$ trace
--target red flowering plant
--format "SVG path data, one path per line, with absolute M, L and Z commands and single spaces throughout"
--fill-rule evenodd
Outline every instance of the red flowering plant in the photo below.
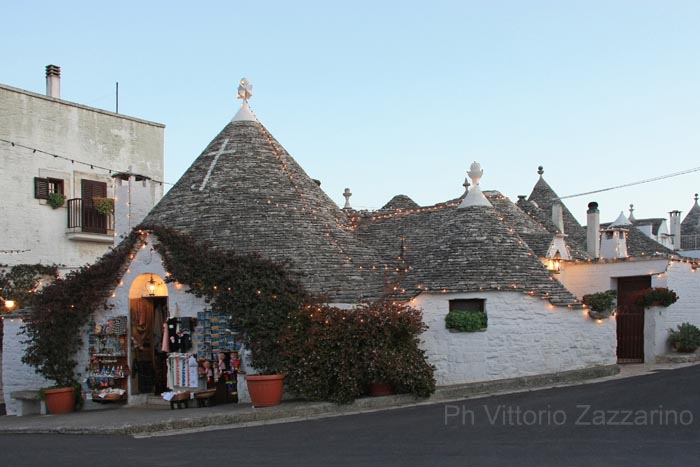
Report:
M 377 382 L 388 383 L 397 393 L 411 393 L 421 397 L 427 397 L 435 391 L 434 369 L 427 361 L 425 353 L 419 346 L 419 335 L 426 329 L 420 311 L 405 304 L 378 301 L 359 305 L 352 309 L 340 309 L 335 307 L 316 305 L 307 305 L 294 314 L 282 338 L 283 357 L 286 361 L 288 386 L 291 391 L 307 399 L 347 403 L 365 394 L 370 383 Z

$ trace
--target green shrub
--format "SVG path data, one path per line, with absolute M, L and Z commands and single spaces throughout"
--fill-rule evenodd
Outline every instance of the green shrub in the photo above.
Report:
M 479 311 L 451 311 L 445 316 L 446 328 L 451 330 L 463 332 L 474 332 L 486 329 L 488 324 L 487 313 Z
M 112 215 L 114 212 L 114 198 L 99 197 L 95 197 L 93 200 L 93 206 L 98 213 L 105 215 Z
M 678 352 L 690 353 L 695 351 L 700 345 L 700 330 L 698 327 L 686 322 L 678 326 L 676 330 L 669 330 L 670 332 L 669 339 L 672 346 Z
M 607 290 L 609 291 L 598 292 L 582 296 L 582 303 L 587 306 L 592 310 L 596 312 L 612 312 L 615 306 L 617 294 L 615 290 Z
M 55 192 L 49 194 L 47 200 L 47 204 L 53 208 L 54 209 L 56 209 L 62 206 L 65 202 L 66 198 L 63 194 Z
M 420 311 L 403 304 L 392 304 L 384 302 L 372 302 L 347 310 L 326 306 L 314 306 L 308 305 L 292 315 L 290 324 L 283 335 L 282 346 L 288 371 L 286 381 L 291 391 L 307 399 L 347 403 L 365 394 L 370 382 L 389 383 L 397 393 L 412 393 L 420 397 L 427 397 L 435 391 L 434 368 L 428 364 L 425 353 L 419 346 L 419 335 L 426 329 Z
M 667 307 L 679 300 L 676 292 L 667 288 L 649 288 L 642 291 L 636 301 L 637 304 L 644 307 L 659 306 Z

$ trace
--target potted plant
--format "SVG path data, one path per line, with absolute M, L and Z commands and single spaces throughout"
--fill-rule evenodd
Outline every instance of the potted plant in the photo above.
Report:
M 65 203 L 66 197 L 61 193 L 53 192 L 48 195 L 47 200 L 47 204 L 54 209 L 61 207 Z
M 676 330 L 669 329 L 669 340 L 673 349 L 678 352 L 687 353 L 695 352 L 700 345 L 700 330 L 698 327 L 686 322 L 678 326 Z
M 678 296 L 674 291 L 667 288 L 648 288 L 640 292 L 636 300 L 637 305 L 645 307 L 658 306 L 667 307 L 674 303 L 678 300 Z
M 589 308 L 588 313 L 592 319 L 604 319 L 610 317 L 615 309 L 616 301 L 616 290 L 607 290 L 609 291 L 598 292 L 590 294 L 584 295 L 581 302 Z
M 445 324 L 447 329 L 454 332 L 474 332 L 487 330 L 488 322 L 488 318 L 486 313 L 482 311 L 463 311 L 450 311 L 445 317 Z
M 114 198 L 94 197 L 93 200 L 93 206 L 98 213 L 105 215 L 112 215 L 114 212 Z

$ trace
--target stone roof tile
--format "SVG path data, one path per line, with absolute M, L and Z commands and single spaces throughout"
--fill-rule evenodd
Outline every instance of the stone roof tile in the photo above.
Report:
M 212 141 L 180 179 L 145 218 L 144 224 L 156 224 L 186 232 L 216 247 L 241 253 L 258 252 L 275 261 L 289 261 L 292 269 L 301 275 L 301 280 L 309 290 L 335 302 L 354 302 L 381 296 L 385 284 L 395 273 L 397 262 L 384 259 L 377 251 L 357 240 L 347 217 L 258 121 L 243 120 L 230 122 Z

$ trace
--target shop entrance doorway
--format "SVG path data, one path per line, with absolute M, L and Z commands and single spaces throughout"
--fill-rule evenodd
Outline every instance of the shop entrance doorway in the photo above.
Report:
M 131 286 L 129 303 L 130 313 L 130 344 L 131 394 L 159 395 L 167 390 L 167 349 L 163 350 L 163 330 L 169 316 L 168 305 L 167 288 L 161 279 L 155 275 L 145 274 L 138 277 Z

